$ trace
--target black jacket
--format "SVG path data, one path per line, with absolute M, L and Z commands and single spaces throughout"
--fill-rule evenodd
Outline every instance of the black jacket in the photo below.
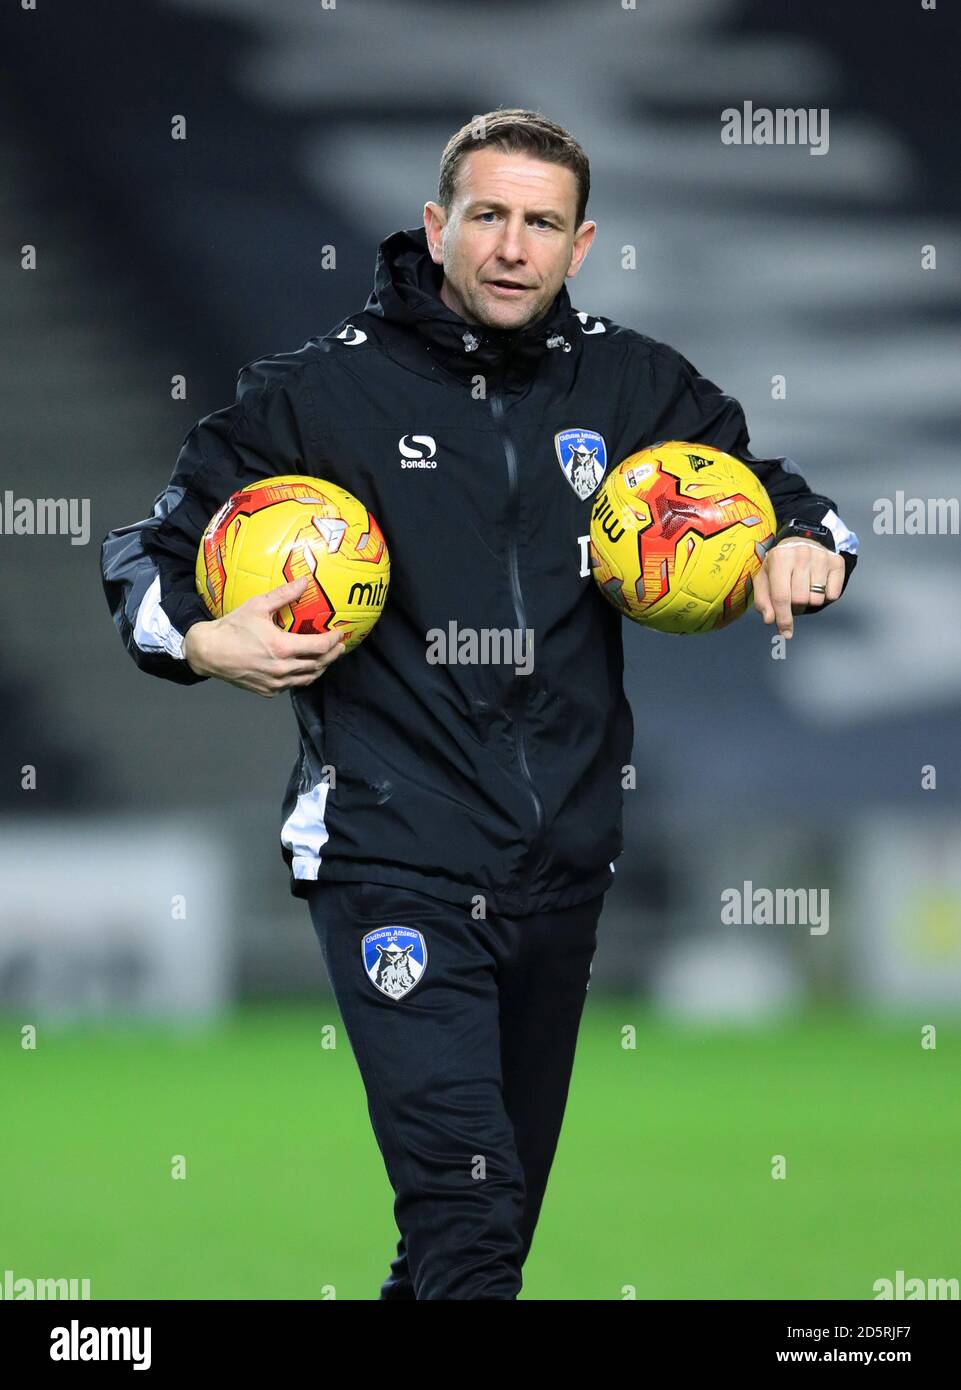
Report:
M 519 915 L 580 902 L 609 887 L 622 845 L 622 768 L 632 760 L 633 722 L 622 684 L 622 618 L 598 591 L 585 562 L 592 495 L 580 497 L 560 461 L 554 437 L 572 428 L 601 435 L 608 468 L 647 444 L 673 438 L 712 444 L 745 460 L 764 484 L 779 519 L 828 520 L 844 552 L 848 582 L 858 542 L 838 518 L 831 498 L 813 494 L 790 459 L 753 459 L 742 409 L 675 350 L 607 319 L 573 310 L 564 286 L 544 319 L 518 334 L 466 323 L 438 299 L 439 277 L 421 229 L 395 233 L 380 246 L 373 291 L 364 310 L 298 350 L 261 359 L 240 371 L 236 403 L 199 421 L 187 436 L 170 481 L 147 519 L 109 532 L 102 545 L 106 597 L 127 650 L 143 670 L 187 685 L 199 680 L 182 657 L 183 636 L 193 622 L 210 618 L 193 585 L 196 553 L 203 527 L 232 491 L 258 478 L 291 472 L 321 476 L 352 491 L 370 508 L 384 531 L 392 560 L 387 608 L 369 636 L 314 683 L 291 692 L 301 740 L 281 814 L 281 843 L 295 895 L 304 897 L 311 879 L 365 880 L 412 887 L 469 907 L 482 894 L 489 909 Z M 533 664 L 514 647 L 510 660 L 451 661 L 465 630 L 533 633 Z M 456 640 L 443 661 L 427 657 L 438 630 Z

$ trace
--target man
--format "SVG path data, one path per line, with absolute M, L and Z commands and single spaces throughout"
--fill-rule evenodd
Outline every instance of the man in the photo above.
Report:
M 532 112 L 510 109 L 478 118 L 451 138 L 442 157 L 438 201 L 425 205 L 423 229 L 395 233 L 382 244 L 367 307 L 298 351 L 264 358 L 241 371 L 236 405 L 203 418 L 187 436 L 170 483 L 146 520 L 108 533 L 102 550 L 106 595 L 128 650 L 142 669 L 187 684 L 215 676 L 266 696 L 290 689 L 301 742 L 283 809 L 281 843 L 294 895 L 306 897 L 367 1094 L 371 1118 L 392 1185 L 401 1242 L 381 1299 L 516 1299 L 560 1130 L 602 902 L 621 849 L 621 775 L 632 754 L 633 723 L 622 685 L 621 618 L 599 593 L 583 560 L 592 504 L 605 467 L 660 439 L 711 443 L 744 459 L 767 487 L 782 529 L 755 582 L 755 607 L 788 638 L 796 613 L 815 612 L 842 595 L 858 546 L 828 497 L 813 494 L 789 459 L 752 459 L 742 409 L 673 349 L 600 316 L 573 310 L 563 281 L 577 274 L 596 231 L 586 217 L 590 167 L 582 148 L 559 126 Z M 194 562 L 202 528 L 234 489 L 285 472 L 325 477 L 355 493 L 381 522 L 392 555 L 388 606 L 367 640 L 342 662 L 336 637 L 284 634 L 271 617 L 303 589 L 288 584 L 214 622 L 194 589 Z M 459 659 L 458 634 L 517 636 L 500 660 Z

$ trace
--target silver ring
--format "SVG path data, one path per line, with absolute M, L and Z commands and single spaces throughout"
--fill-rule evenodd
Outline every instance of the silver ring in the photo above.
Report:
M 809 587 L 810 592 L 824 594 L 826 593 L 826 586 L 810 584 Z

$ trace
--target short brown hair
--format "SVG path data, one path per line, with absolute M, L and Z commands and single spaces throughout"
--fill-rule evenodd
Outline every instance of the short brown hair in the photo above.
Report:
M 578 191 L 575 230 L 584 220 L 590 189 L 590 167 L 586 153 L 573 137 L 559 125 L 537 112 L 519 108 L 500 109 L 474 117 L 449 139 L 441 157 L 438 192 L 438 202 L 449 213 L 455 196 L 457 172 L 463 156 L 481 148 L 495 146 L 509 153 L 527 153 L 536 158 L 568 168 L 575 174 Z

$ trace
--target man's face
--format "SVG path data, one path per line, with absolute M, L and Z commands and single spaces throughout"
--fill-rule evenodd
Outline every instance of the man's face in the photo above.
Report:
M 593 239 L 596 224 L 586 221 L 576 228 L 577 182 L 572 170 L 520 153 L 507 153 L 495 147 L 485 147 L 465 156 L 458 167 L 456 192 L 449 215 L 438 203 L 426 203 L 423 220 L 433 261 L 445 268 L 440 298 L 466 321 L 514 331 L 536 321 L 545 314 L 565 279 L 576 274 Z

